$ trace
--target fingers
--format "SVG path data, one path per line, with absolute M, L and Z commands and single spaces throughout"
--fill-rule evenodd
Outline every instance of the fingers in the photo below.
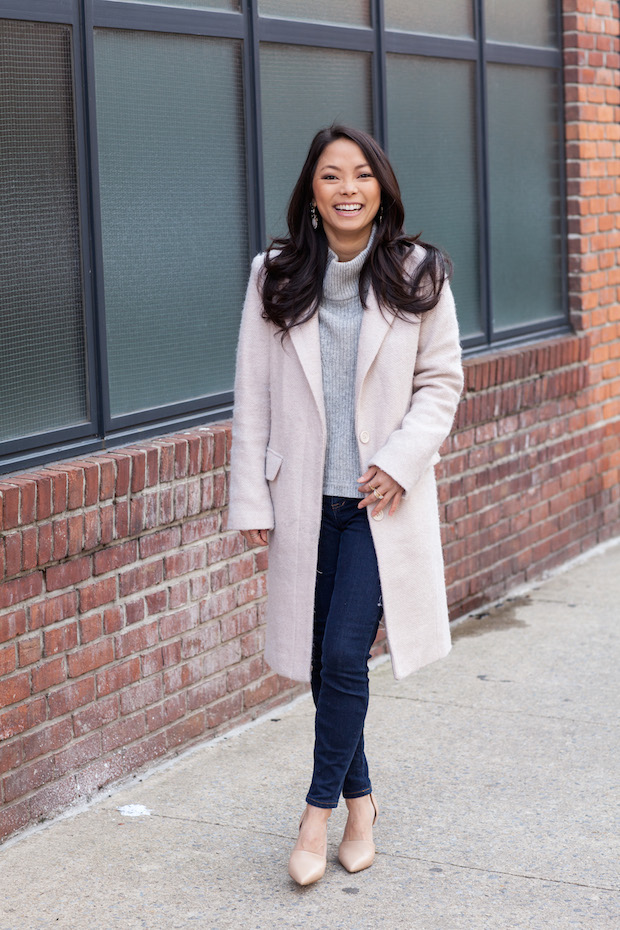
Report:
M 391 476 L 372 465 L 365 474 L 359 479 L 360 485 L 360 491 L 366 495 L 358 505 L 359 509 L 373 505 L 372 515 L 375 516 L 389 506 L 388 515 L 394 515 L 401 501 L 404 490 Z
M 368 470 L 358 479 L 358 483 L 363 484 L 368 482 L 372 480 L 379 470 L 376 466 L 370 466 Z
M 390 505 L 389 515 L 393 515 L 396 511 L 401 501 L 404 492 L 402 488 L 393 496 L 391 507 Z
M 244 530 L 240 531 L 242 535 L 250 547 L 254 547 L 268 544 L 268 530 L 262 529 L 264 530 Z

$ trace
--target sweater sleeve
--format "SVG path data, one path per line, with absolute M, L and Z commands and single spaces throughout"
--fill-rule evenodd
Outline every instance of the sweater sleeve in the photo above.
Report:
M 230 491 L 229 498 L 228 527 L 232 529 L 274 529 L 274 513 L 268 483 L 265 476 L 265 461 L 270 432 L 270 376 L 269 367 L 270 351 L 269 340 L 273 338 L 273 328 L 262 316 L 263 309 L 259 286 L 259 275 L 264 259 L 261 254 L 253 260 L 242 316 L 237 352 L 232 435 Z
M 463 376 L 458 326 L 454 301 L 449 283 L 445 280 L 439 301 L 433 309 L 424 313 L 421 320 L 417 355 L 415 364 L 411 405 L 399 429 L 395 430 L 370 461 L 395 479 L 407 492 L 411 490 L 436 456 L 441 445 L 450 431 L 463 386 Z

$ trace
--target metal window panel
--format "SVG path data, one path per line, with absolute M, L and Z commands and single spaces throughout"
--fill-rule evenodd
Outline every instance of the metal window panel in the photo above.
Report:
M 178 404 L 206 405 L 203 399 L 230 390 L 234 374 L 234 354 L 244 294 L 248 248 L 247 180 L 242 83 L 242 47 L 238 39 L 99 28 L 95 30 L 95 69 L 107 340 L 112 424 L 129 415 L 148 418 L 147 409 L 183 410 Z
M 48 22 L 71 26 L 71 43 L 73 110 L 76 160 L 76 189 L 78 208 L 78 237 L 82 283 L 82 308 L 84 327 L 87 420 L 81 423 L 10 439 L 0 443 L 0 457 L 21 457 L 30 455 L 38 448 L 96 435 L 100 429 L 100 418 L 98 414 L 98 383 L 95 310 L 90 284 L 92 273 L 92 258 L 90 246 L 91 221 L 89 203 L 89 179 L 85 105 L 85 82 L 81 49 L 81 35 L 80 0 L 28 0 L 17 7 L 15 2 L 0 1 L 0 17 L 32 22 Z M 7 471 L 1 465 L 0 471 Z

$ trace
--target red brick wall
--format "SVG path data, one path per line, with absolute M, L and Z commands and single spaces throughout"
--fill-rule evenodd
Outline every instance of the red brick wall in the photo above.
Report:
M 0 484 L 2 544 L 0 554 L 3 579 L 0 594 L 0 838 L 96 792 L 99 788 L 186 744 L 247 720 L 301 688 L 269 672 L 262 659 L 266 550 L 246 552 L 239 533 L 225 533 L 226 470 L 230 428 L 224 425 L 198 430 L 4 480 Z
M 238 534 L 225 533 L 228 424 L 200 429 L 0 481 L 0 839 L 67 806 L 144 765 L 264 711 L 301 690 L 267 670 L 262 657 L 266 552 L 245 552 Z M 597 0 L 565 0 L 565 34 L 570 305 L 573 334 L 466 361 L 466 390 L 438 472 L 450 605 L 456 618 L 620 531 L 620 142 L 618 4 Z
M 509 587 L 531 579 L 620 532 L 620 76 L 619 3 L 606 0 L 564 0 L 564 33 L 569 290 L 572 335 L 466 362 L 466 390 L 458 413 L 455 431 L 446 443 L 439 473 L 449 599 L 455 617 L 503 594 Z

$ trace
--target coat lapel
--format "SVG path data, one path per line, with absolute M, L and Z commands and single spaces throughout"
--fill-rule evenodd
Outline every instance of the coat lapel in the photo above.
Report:
M 366 308 L 363 313 L 358 349 L 355 393 L 357 402 L 366 376 L 394 320 L 394 315 L 388 312 L 382 313 L 373 290 L 369 290 L 366 301 Z M 323 389 L 318 312 L 306 322 L 290 329 L 290 337 L 311 390 L 323 424 L 326 425 Z
M 292 327 L 288 332 L 310 387 L 324 427 L 326 426 L 325 410 L 322 379 L 322 371 L 318 313 L 315 313 L 308 321 L 298 326 Z
M 366 297 L 366 308 L 363 315 L 358 348 L 355 395 L 357 404 L 364 381 L 385 337 L 394 321 L 394 315 L 389 312 L 382 313 L 372 287 Z

